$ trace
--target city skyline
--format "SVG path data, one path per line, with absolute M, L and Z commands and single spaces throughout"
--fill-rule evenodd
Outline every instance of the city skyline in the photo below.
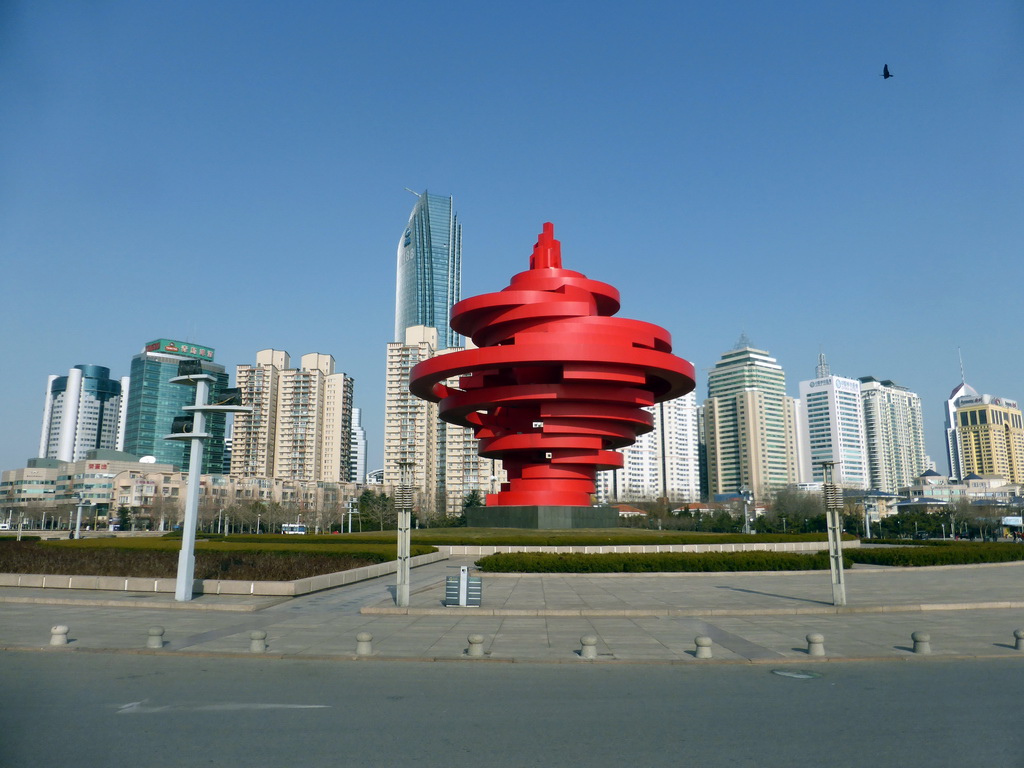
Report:
M 381 467 L 386 344 L 393 336 L 396 240 L 410 210 L 406 187 L 454 196 L 463 229 L 462 296 L 498 290 L 521 264 L 541 222 L 554 220 L 573 266 L 622 290 L 622 317 L 642 317 L 671 331 L 676 351 L 698 368 L 697 400 L 707 394 L 707 371 L 744 331 L 787 370 L 790 397 L 824 350 L 837 376 L 891 380 L 921 396 L 928 455 L 945 472 L 944 400 L 961 379 L 957 350 L 962 349 L 966 382 L 979 392 L 1024 401 L 1024 361 L 1008 354 L 1024 316 L 1018 302 L 981 289 L 969 276 L 1019 284 L 1024 149 L 1016 142 L 1024 57 L 1013 3 L 939 10 L 922 3 L 872 3 L 832 10 L 808 2 L 775 9 L 748 2 L 726 8 L 652 3 L 641 13 L 620 14 L 612 3 L 584 19 L 569 10 L 528 4 L 513 11 L 467 7 L 446 25 L 424 8 L 403 10 L 407 22 L 450 42 L 431 60 L 393 42 L 393 18 L 386 7 L 345 8 L 313 2 L 300 15 L 285 7 L 184 2 L 171 7 L 113 3 L 91 8 L 42 2 L 6 6 L 0 81 L 12 110 L 0 128 L 0 252 L 5 268 L 4 366 L 2 468 L 19 467 L 37 451 L 47 376 L 79 364 L 103 366 L 124 377 L 143 339 L 168 337 L 209 342 L 229 370 L 266 348 L 328 351 L 354 380 L 369 445 L 368 470 Z M 897 78 L 877 77 L 887 62 Z

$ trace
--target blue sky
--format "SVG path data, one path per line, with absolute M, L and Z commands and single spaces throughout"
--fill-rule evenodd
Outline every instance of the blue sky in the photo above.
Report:
M 328 353 L 353 377 L 369 438 L 371 467 L 381 464 L 385 346 L 393 330 L 395 249 L 415 199 L 403 188 L 452 195 L 464 228 L 463 296 L 500 289 L 523 268 L 543 221 L 554 221 L 566 266 L 619 287 L 624 315 L 657 323 L 672 331 L 676 352 L 696 364 L 699 398 L 706 395 L 706 371 L 744 332 L 785 366 L 791 395 L 824 350 L 835 374 L 893 379 L 922 395 L 929 452 L 943 471 L 942 401 L 959 381 L 957 349 L 961 347 L 968 381 L 979 391 L 1024 401 L 1020 298 L 1024 233 L 1024 104 L 1024 6 L 1016 2 L 620 2 L 491 4 L 474 2 L 62 2 L 7 0 L 0 4 L 0 250 L 3 310 L 0 469 L 20 466 L 37 451 L 46 376 L 80 363 L 103 365 L 122 376 L 145 341 L 163 336 L 207 343 L 230 370 L 265 348 Z M 879 77 L 886 62 L 896 77 Z

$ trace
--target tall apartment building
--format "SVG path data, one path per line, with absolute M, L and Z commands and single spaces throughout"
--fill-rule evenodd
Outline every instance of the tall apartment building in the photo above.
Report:
M 366 482 L 367 467 L 366 463 L 367 457 L 367 443 L 365 430 L 362 426 L 361 409 L 353 406 L 352 411 L 352 419 L 349 464 L 350 462 L 349 478 L 350 482 L 362 483 Z
M 869 472 L 870 488 L 887 493 L 896 493 L 927 471 L 929 462 L 924 439 L 922 407 L 918 394 L 889 380 L 880 381 L 872 377 L 860 377 L 860 386 Z
M 176 376 L 179 362 L 188 359 L 199 359 L 204 373 L 214 376 L 215 380 L 211 387 L 211 399 L 217 397 L 228 385 L 228 377 L 223 366 L 213 363 L 214 351 L 211 347 L 166 339 L 158 339 L 146 344 L 142 352 L 132 358 L 127 408 L 125 413 L 123 451 L 138 456 L 153 456 L 159 464 L 169 464 L 189 470 L 190 451 L 187 442 L 164 440 L 170 433 L 174 418 L 184 415 L 183 406 L 195 404 L 195 387 L 169 383 Z M 205 442 L 202 472 L 212 474 L 222 472 L 226 414 L 213 413 L 206 416 L 206 430 L 212 437 Z
M 954 413 L 958 446 L 964 473 L 962 480 L 971 474 L 1000 476 L 1010 483 L 1024 483 L 1024 417 L 1016 401 L 986 395 L 976 396 L 965 395 L 957 399 Z
M 94 365 L 76 365 L 64 376 L 52 375 L 48 377 L 38 457 L 74 461 L 84 458 L 87 451 L 97 449 L 116 449 L 121 428 L 122 400 L 129 387 L 129 379 L 112 380 L 108 368 Z
M 239 365 L 236 369 L 236 383 L 241 392 L 243 404 L 253 407 L 253 412 L 236 414 L 233 428 L 231 474 L 238 477 L 277 478 L 310 481 L 348 482 L 351 471 L 352 413 L 353 379 L 343 372 L 336 372 L 334 357 L 314 352 L 301 357 L 299 368 L 290 368 L 290 355 L 283 350 L 266 349 L 258 352 L 255 365 Z
M 825 470 L 821 462 L 833 462 L 832 479 L 837 485 L 855 489 L 867 489 L 869 481 L 868 457 L 864 431 L 864 417 L 859 380 L 832 375 L 824 355 L 820 354 L 815 379 L 800 382 L 798 412 L 800 451 L 800 481 L 810 483 L 825 482 Z
M 437 329 L 422 325 L 405 328 L 404 341 L 388 343 L 387 354 L 384 449 L 384 485 L 408 484 L 415 487 L 419 497 L 417 501 L 421 509 L 434 510 L 438 491 L 439 454 L 443 455 L 443 445 L 437 445 L 444 435 L 436 404 L 421 400 L 409 391 L 410 374 L 413 367 L 421 361 L 433 357 L 437 350 Z
M 960 384 L 953 389 L 945 403 L 944 419 L 946 440 L 947 458 L 949 470 L 948 476 L 954 480 L 962 479 L 968 474 L 965 470 L 960 452 L 959 440 L 957 430 L 957 421 L 955 415 L 958 400 L 962 397 L 979 397 L 978 393 L 962 379 Z
M 623 455 L 623 467 L 617 470 L 599 472 L 596 479 L 597 498 L 602 502 L 617 501 L 652 501 L 665 498 L 672 502 L 698 502 L 701 496 L 699 427 L 698 410 L 695 393 L 691 392 L 681 397 L 644 408 L 651 415 L 653 426 L 651 431 L 639 436 L 635 443 L 619 450 Z
M 506 479 L 500 461 L 480 457 L 478 443 L 471 429 L 446 423 L 438 417 L 438 405 L 417 398 L 409 392 L 410 371 L 418 362 L 456 349 L 440 350 L 436 348 L 436 329 L 424 326 L 406 328 L 405 344 L 388 344 L 384 454 L 384 484 L 389 485 L 408 483 L 417 489 L 417 508 L 424 514 L 460 514 L 465 495 L 475 490 L 483 495 L 497 490 Z M 457 379 L 445 382 L 457 387 Z
M 757 498 L 763 498 L 773 489 L 796 482 L 798 474 L 795 403 L 785 392 L 785 374 L 783 368 L 765 351 L 752 347 L 744 336 L 736 347 L 725 353 L 708 374 L 708 397 L 704 403 L 705 434 L 709 495 L 734 493 L 743 488 L 749 488 Z
M 453 210 L 453 198 L 429 194 L 426 190 L 418 198 L 398 245 L 395 326 L 394 343 L 405 343 L 406 328 L 423 325 L 434 328 L 437 333 L 436 350 L 461 346 L 460 338 L 449 325 L 451 307 L 461 298 L 461 227 Z

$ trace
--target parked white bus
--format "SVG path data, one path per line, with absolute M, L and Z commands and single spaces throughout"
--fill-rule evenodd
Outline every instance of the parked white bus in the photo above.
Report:
M 307 530 L 306 525 L 301 523 L 284 523 L 282 526 L 282 533 L 287 534 L 306 534 Z

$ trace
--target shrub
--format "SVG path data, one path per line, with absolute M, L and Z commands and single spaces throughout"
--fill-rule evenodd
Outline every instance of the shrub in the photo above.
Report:
M 882 548 L 855 549 L 845 553 L 850 559 L 857 563 L 891 566 L 915 567 L 941 565 L 974 564 L 1024 561 L 1024 546 L 1011 543 L 995 543 L 935 542 L 932 546 L 916 545 Z
M 148 542 L 145 546 L 128 546 L 129 540 L 86 540 L 41 543 L 11 542 L 0 545 L 0 573 L 15 573 L 171 578 L 176 577 L 179 543 L 158 539 L 134 540 L 136 544 Z M 396 559 L 396 546 L 355 543 L 342 547 L 299 548 L 271 543 L 259 547 L 233 542 L 197 543 L 195 578 L 214 579 L 286 581 L 361 567 Z M 431 547 L 418 546 L 411 549 L 412 556 L 437 551 Z
M 628 573 L 815 570 L 829 569 L 828 553 L 806 554 L 766 552 L 741 552 L 737 553 L 671 553 L 631 554 L 621 553 L 592 554 L 512 553 L 499 553 L 481 558 L 476 564 L 481 571 L 496 573 Z

